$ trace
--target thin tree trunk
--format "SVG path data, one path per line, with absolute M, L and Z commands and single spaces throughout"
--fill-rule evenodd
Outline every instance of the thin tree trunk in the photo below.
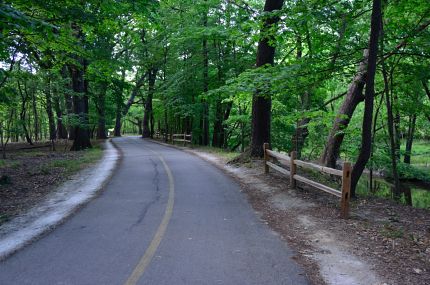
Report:
M 390 155 L 391 161 L 392 171 L 394 182 L 394 187 L 393 192 L 395 200 L 399 200 L 401 195 L 399 178 L 398 173 L 397 166 L 397 162 L 398 158 L 396 154 L 396 149 L 397 149 L 395 136 L 394 125 L 394 121 L 391 101 L 390 99 L 391 95 L 389 90 L 389 81 L 384 60 L 382 63 L 382 70 L 385 88 L 385 97 L 387 113 L 388 120 L 388 124 L 387 124 L 389 136 L 390 146 Z
M 200 142 L 201 140 L 201 145 L 205 145 L 205 146 L 209 144 L 209 109 L 208 102 L 203 98 L 201 102 L 202 108 L 201 120 L 200 124 L 202 132 Z M 203 36 L 202 48 L 203 60 L 203 92 L 207 94 L 209 81 L 208 74 L 208 65 L 209 67 L 207 40 L 206 36 Z M 205 7 L 205 11 L 203 17 L 203 27 L 206 29 L 208 25 L 207 7 Z M 207 0 L 205 0 L 205 5 L 207 5 Z
M 6 147 L 11 137 L 10 131 L 11 123 L 12 123 L 15 112 L 15 110 L 11 108 L 10 112 L 8 120 L 7 119 L 6 130 L 3 126 L 3 122 L 0 121 L 0 135 L 2 150 L 2 158 L 5 159 L 6 159 Z M 3 131 L 6 131 L 6 139 L 4 138 L 5 132 Z
M 410 187 L 406 185 L 403 185 L 403 187 L 402 192 L 405 198 L 406 205 L 413 206 L 412 196 L 412 192 Z
M 51 78 L 48 70 L 47 72 L 45 84 L 45 88 L 46 108 L 46 112 L 48 117 L 49 135 L 49 139 L 52 143 L 54 149 L 54 141 L 56 138 L 56 133 L 55 122 L 52 105 L 52 101 Z
M 222 124 L 221 128 L 220 137 L 220 141 L 222 145 L 223 148 L 227 148 L 228 146 L 228 142 L 226 134 L 226 130 L 224 124 Z M 233 102 L 228 102 L 224 111 L 223 118 L 223 122 L 224 122 L 229 118 L 232 107 Z
M 430 90 L 427 84 L 427 79 L 423 79 L 422 82 L 423 87 L 430 101 Z M 430 115 L 427 114 L 426 116 L 429 122 L 430 122 Z
M 135 85 L 129 98 L 126 103 L 122 112 L 122 116 L 126 116 L 131 106 L 134 102 L 134 100 L 138 93 L 140 89 L 144 84 L 145 79 L 148 74 L 149 73 L 146 73 L 138 79 Z
M 220 136 L 223 132 L 224 113 L 222 101 L 222 98 L 218 97 L 217 96 L 215 106 L 215 114 L 213 131 L 212 142 L 212 146 L 221 148 L 224 144 L 224 138 Z M 223 80 L 222 59 L 222 51 L 220 42 L 215 42 L 214 44 L 217 49 L 218 58 L 217 61 L 217 70 L 218 84 L 221 85 L 223 84 Z
M 35 141 L 38 141 L 39 139 L 39 134 L 40 130 L 39 125 L 39 118 L 37 109 L 36 92 L 35 93 L 33 89 L 32 92 L 32 106 L 34 122 L 33 121 L 34 127 L 34 137 Z
M 115 119 L 114 136 L 116 137 L 120 137 L 121 135 L 121 120 L 123 112 L 123 93 L 125 77 L 125 71 L 123 68 L 121 71 L 121 84 L 117 93 L 116 94 L 116 103 L 116 115 Z M 131 102 L 130 105 L 131 107 L 132 101 L 128 100 Z M 134 96 L 133 99 L 134 101 Z
M 383 22 L 381 17 L 380 29 L 381 29 L 380 37 L 381 53 L 381 58 L 382 72 L 384 84 L 386 108 L 387 112 L 387 125 L 389 136 L 390 147 L 390 151 L 392 171 L 394 181 L 394 185 L 393 194 L 395 200 L 400 200 L 401 192 L 399 177 L 397 166 L 398 162 L 400 159 L 400 140 L 395 138 L 399 136 L 398 135 L 398 130 L 397 130 L 400 120 L 396 123 L 394 119 L 393 112 L 393 101 L 392 97 L 393 91 L 393 82 L 394 66 L 391 68 L 390 75 L 388 73 L 385 60 L 383 56 L 384 46 L 384 29 Z
M 106 139 L 107 137 L 106 127 L 105 108 L 105 102 L 107 87 L 107 83 L 103 82 L 101 87 L 99 88 L 101 89 L 97 97 L 96 108 L 98 115 L 97 127 L 97 131 L 96 138 L 99 139 Z
M 297 124 L 295 133 L 293 136 L 293 145 L 297 155 L 297 158 L 301 159 L 301 155 L 305 142 L 305 141 L 309 134 L 308 128 L 307 126 L 311 119 L 307 117 L 304 117 L 299 120 Z M 310 108 L 310 91 L 305 91 L 301 96 L 301 106 L 303 111 L 308 111 Z M 308 51 L 308 55 L 312 60 L 312 49 L 310 36 L 307 21 L 305 25 L 306 29 L 306 40 L 309 52 Z M 300 34 L 298 34 L 297 39 L 297 59 L 301 59 L 303 50 L 302 43 L 302 39 Z M 333 65 L 335 61 L 335 57 L 333 61 Z
M 57 118 L 57 126 L 56 130 L 57 130 L 56 134 L 58 139 L 67 139 L 68 137 L 67 130 L 63 122 L 63 111 L 61 107 L 59 94 L 56 94 L 56 96 L 54 96 L 54 106 Z
M 66 106 L 66 110 L 69 121 L 72 116 L 73 116 L 73 98 L 70 92 L 72 89 L 71 83 L 68 72 L 68 68 L 66 65 L 62 67 L 61 74 L 62 77 L 65 82 L 64 87 L 66 91 L 64 93 L 64 98 Z M 72 124 L 69 123 L 67 127 L 67 138 L 70 140 L 74 140 L 74 135 L 73 128 Z M 64 126 L 64 121 L 63 124 Z
M 143 127 L 142 138 L 145 138 L 152 137 L 152 134 L 150 126 L 150 122 L 152 115 L 153 110 L 152 105 L 152 101 L 155 88 L 155 85 L 157 70 L 156 68 L 151 68 L 148 73 L 149 73 L 148 80 L 148 93 L 147 98 L 145 104 L 144 116 L 143 121 Z
M 404 158 L 404 163 L 410 164 L 411 160 L 411 156 L 413 140 L 415 131 L 416 121 L 417 116 L 418 115 L 414 114 L 410 116 L 408 130 L 406 145 L 405 153 Z
M 335 168 L 337 159 L 338 159 L 340 152 L 340 148 L 344 138 L 344 131 L 348 126 L 351 118 L 358 104 L 364 100 L 363 93 L 366 77 L 366 71 L 368 60 L 368 50 L 364 51 L 363 59 L 359 65 L 357 72 L 349 86 L 346 96 L 339 110 L 328 138 L 323 153 L 323 155 L 321 159 L 322 163 L 328 167 Z
M 266 95 L 260 94 L 261 92 L 257 90 L 253 96 L 252 107 L 251 138 L 251 156 L 259 157 L 263 157 L 263 143 L 271 143 L 271 97 Z M 260 30 L 261 38 L 258 44 L 256 63 L 256 67 L 261 67 L 267 65 L 274 65 L 275 47 L 273 43 L 275 40 L 274 36 L 270 35 L 273 28 L 281 19 L 277 16 L 272 15 L 265 18 L 261 32 Z M 271 12 L 282 9 L 284 0 L 266 0 L 264 8 L 264 12 Z
M 27 143 L 30 143 L 28 144 L 33 145 L 33 143 L 29 134 L 26 123 L 26 114 L 27 110 L 26 106 L 27 104 L 27 100 L 29 96 L 27 92 L 27 90 L 22 91 L 21 84 L 20 86 L 19 80 L 17 83 L 19 92 L 21 97 L 21 106 L 20 119 L 21 123 L 24 133 Z M 25 96 L 24 94 L 25 92 Z
M 221 134 L 223 126 L 223 115 L 222 104 L 220 100 L 217 100 L 215 109 L 215 113 L 214 126 L 212 140 L 212 146 L 217 147 L 222 147 L 223 140 L 222 142 L 221 138 Z
M 371 19 L 371 27 L 369 45 L 369 54 L 365 92 L 365 104 L 363 118 L 361 148 L 358 157 L 351 174 L 351 196 L 355 198 L 356 187 L 370 156 L 371 147 L 372 125 L 374 94 L 374 82 L 376 70 L 378 50 L 378 41 L 381 25 L 382 14 L 381 9 L 381 0 L 373 0 L 372 14 Z

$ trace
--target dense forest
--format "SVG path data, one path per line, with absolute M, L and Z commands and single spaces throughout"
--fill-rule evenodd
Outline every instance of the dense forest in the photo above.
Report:
M 102 0 L 79 1 L 75 0 L 8 0 L 0 2 L 0 136 L 4 159 L 8 143 L 50 141 L 54 151 L 56 140 L 74 140 L 70 150 L 90 149 L 92 137 L 99 139 L 133 133 L 146 137 L 162 136 L 165 140 L 173 133 L 192 133 L 193 143 L 241 152 L 243 156 L 263 156 L 262 143 L 269 142 L 272 148 L 287 152 L 296 151 L 299 157 L 333 167 L 346 160 L 354 163 L 352 176 L 353 192 L 365 169 L 390 177 L 394 185 L 393 196 L 399 200 L 402 195 L 400 180 L 407 179 L 429 180 L 430 132 L 430 2 L 421 0 L 341 0 L 337 1 L 305 0 L 286 1 L 280 0 L 253 1 L 237 0 L 164 1 Z

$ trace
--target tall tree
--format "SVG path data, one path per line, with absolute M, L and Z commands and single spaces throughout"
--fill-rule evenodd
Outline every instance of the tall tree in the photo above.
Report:
M 153 132 L 150 127 L 149 123 L 150 123 L 151 118 L 153 118 L 153 104 L 152 102 L 155 89 L 155 85 L 156 77 L 158 70 L 157 68 L 153 67 L 148 72 L 148 93 L 147 97 L 145 101 L 145 105 L 143 122 L 142 137 L 145 138 L 151 137 L 153 136 Z
M 75 118 L 74 127 L 74 140 L 71 149 L 76 151 L 86 149 L 92 147 L 90 140 L 89 125 L 89 119 L 88 114 L 89 110 L 88 91 L 88 83 L 85 79 L 85 73 L 87 66 L 87 61 L 78 54 L 75 58 L 75 64 L 70 65 L 69 69 L 71 74 L 73 94 L 73 109 Z M 82 43 L 84 36 L 82 29 L 77 23 L 73 23 L 72 28 L 79 43 Z
M 261 93 L 258 89 L 253 96 L 252 107 L 252 116 L 251 143 L 250 147 L 252 156 L 263 157 L 263 144 L 267 142 L 270 143 L 271 125 L 271 99 L 270 95 Z M 281 18 L 273 12 L 281 9 L 283 5 L 284 0 L 266 0 L 264 8 L 264 12 L 268 12 L 270 14 L 265 16 L 260 33 L 260 39 L 258 45 L 256 63 L 256 67 L 261 67 L 274 64 L 275 48 L 274 44 L 275 40 L 275 37 L 273 33 L 274 28 Z
M 369 53 L 365 91 L 365 104 L 363 117 L 361 141 L 361 148 L 358 157 L 351 174 L 351 196 L 355 197 L 356 187 L 370 156 L 371 151 L 372 129 L 373 108 L 374 102 L 374 92 L 375 94 L 374 86 L 378 52 L 378 40 L 381 28 L 382 15 L 381 6 L 381 0 L 373 0 L 371 20 L 371 24 L 369 46 Z

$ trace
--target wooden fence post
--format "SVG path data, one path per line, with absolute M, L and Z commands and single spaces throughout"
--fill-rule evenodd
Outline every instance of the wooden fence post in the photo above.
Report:
M 183 140 L 184 138 L 183 145 L 184 146 L 186 146 L 186 133 L 184 133 L 184 137 Z
M 264 158 L 264 170 L 265 174 L 269 173 L 269 167 L 266 162 L 268 161 L 268 156 L 266 150 L 269 149 L 269 143 L 265 143 L 263 144 Z
M 345 219 L 349 217 L 349 206 L 350 198 L 351 178 L 351 163 L 347 162 L 344 162 L 343 167 L 342 186 L 341 207 L 341 217 Z
M 294 159 L 295 161 L 297 155 L 296 151 L 292 151 L 290 155 L 290 187 L 293 189 L 297 188 L 296 187 L 296 181 L 294 178 L 295 173 L 296 175 L 297 167 L 295 163 L 294 164 Z

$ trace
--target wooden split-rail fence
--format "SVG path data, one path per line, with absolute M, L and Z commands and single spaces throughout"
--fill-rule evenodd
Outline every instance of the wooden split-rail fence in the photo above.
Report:
M 188 134 L 184 133 L 185 134 L 172 134 L 171 137 L 171 142 L 179 142 L 183 143 L 184 147 L 187 143 L 191 144 L 192 140 L 192 134 Z
M 340 198 L 341 218 L 348 218 L 349 214 L 350 191 L 351 185 L 351 163 L 345 161 L 343 164 L 342 170 L 335 169 L 296 159 L 296 151 L 291 152 L 290 156 L 270 150 L 268 143 L 264 143 L 263 147 L 264 153 L 264 165 L 265 173 L 269 173 L 269 167 L 285 175 L 289 176 L 290 180 L 290 187 L 295 188 L 298 181 L 311 186 L 315 188 L 326 192 Z M 315 170 L 325 174 L 338 176 L 342 177 L 342 185 L 340 190 L 336 189 L 330 187 L 297 174 L 297 167 L 301 167 L 307 169 Z M 274 160 L 278 160 L 276 165 Z M 285 168 L 285 166 L 289 167 L 289 170 Z M 273 162 L 270 161 L 272 158 Z
M 178 142 L 183 143 L 184 147 L 187 143 L 190 144 L 192 143 L 192 134 L 188 134 L 184 133 L 182 134 L 172 134 L 168 135 L 168 140 L 171 144 L 172 143 Z M 166 133 L 161 133 L 158 131 L 154 133 L 154 138 L 159 139 L 164 138 L 166 137 Z

